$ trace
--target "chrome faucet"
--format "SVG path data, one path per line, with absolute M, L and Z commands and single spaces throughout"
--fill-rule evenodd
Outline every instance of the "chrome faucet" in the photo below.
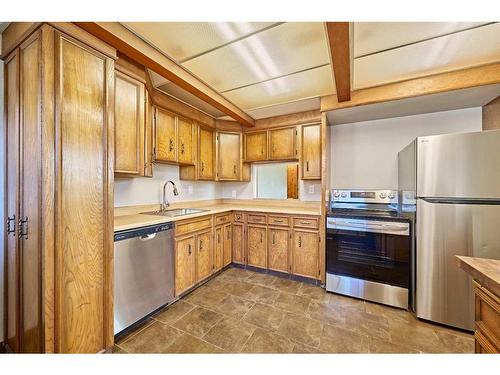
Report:
M 173 181 L 169 180 L 170 181 L 166 181 L 163 187 L 163 189 L 162 202 L 160 211 L 165 211 L 170 205 L 170 204 L 166 198 L 166 188 L 169 183 L 171 183 L 173 187 L 173 192 L 174 196 L 178 196 L 180 194 L 179 193 L 175 184 Z

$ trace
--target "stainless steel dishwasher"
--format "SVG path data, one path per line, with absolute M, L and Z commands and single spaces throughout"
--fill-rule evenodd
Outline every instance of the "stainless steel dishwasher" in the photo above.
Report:
M 173 223 L 163 224 L 116 232 L 114 238 L 114 335 L 140 320 L 160 307 L 174 300 L 174 250 Z

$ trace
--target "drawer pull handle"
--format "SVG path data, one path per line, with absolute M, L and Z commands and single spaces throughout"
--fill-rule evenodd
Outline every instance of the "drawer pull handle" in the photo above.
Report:
M 311 222 L 309 221 L 301 221 L 301 224 L 306 225 L 311 224 Z
M 302 243 L 301 236 L 299 236 L 298 243 L 299 248 L 301 248 Z
M 283 220 L 275 220 L 277 219 L 273 220 L 277 223 L 283 223 Z

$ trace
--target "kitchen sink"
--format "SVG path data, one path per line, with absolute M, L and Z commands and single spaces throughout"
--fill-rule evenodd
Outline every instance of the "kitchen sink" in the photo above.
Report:
M 161 210 L 146 212 L 142 212 L 141 214 L 155 215 L 164 216 L 174 217 L 188 215 L 204 212 L 209 210 L 202 209 L 190 208 L 180 208 L 178 209 L 169 209 L 162 211 Z

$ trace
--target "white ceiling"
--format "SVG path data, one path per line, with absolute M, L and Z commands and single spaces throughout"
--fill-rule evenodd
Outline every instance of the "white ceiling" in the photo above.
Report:
M 336 93 L 323 22 L 258 22 L 224 23 L 160 22 L 156 23 L 123 23 L 131 30 L 153 45 L 252 116 L 273 115 L 295 112 L 305 102 L 308 109 L 319 109 L 319 96 Z M 352 88 L 356 89 L 500 61 L 500 23 L 460 22 L 407 22 L 379 22 L 373 23 L 357 22 L 352 25 Z M 158 76 L 152 75 L 154 85 L 215 117 L 224 116 L 219 111 Z

